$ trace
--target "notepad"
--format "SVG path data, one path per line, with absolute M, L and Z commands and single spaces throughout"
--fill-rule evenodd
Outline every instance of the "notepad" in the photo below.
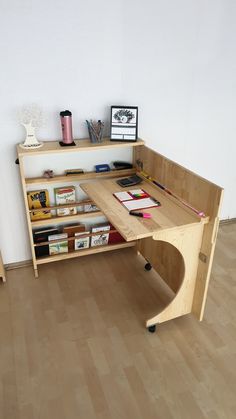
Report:
M 133 200 L 133 197 L 127 192 L 116 192 L 118 193 L 114 193 L 114 195 L 118 200 L 122 202 L 125 201 L 129 200 Z
M 148 193 L 142 189 L 135 189 L 130 191 L 120 192 L 114 193 L 114 196 L 121 202 L 129 200 L 147 198 L 151 196 Z
M 156 207 L 160 206 L 161 204 L 153 198 L 145 191 L 142 189 L 136 189 L 132 190 L 123 192 L 118 192 L 114 193 L 114 195 L 121 203 L 123 205 L 130 211 L 133 210 L 139 210 L 147 208 Z
M 142 199 L 134 199 L 127 201 L 123 201 L 122 203 L 129 211 L 134 210 L 139 210 L 147 208 L 156 207 L 160 206 L 160 203 L 153 200 L 151 199 L 153 198 L 144 198 Z

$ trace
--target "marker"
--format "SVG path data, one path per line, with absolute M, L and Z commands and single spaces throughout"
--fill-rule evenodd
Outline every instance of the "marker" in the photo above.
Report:
M 130 211 L 129 214 L 135 216 L 145 218 L 151 218 L 151 214 L 150 213 L 146 213 L 138 212 Z
M 159 201 L 155 198 L 151 196 L 150 195 L 151 200 L 155 202 L 153 203 L 156 203 L 159 207 L 161 205 L 160 201 Z

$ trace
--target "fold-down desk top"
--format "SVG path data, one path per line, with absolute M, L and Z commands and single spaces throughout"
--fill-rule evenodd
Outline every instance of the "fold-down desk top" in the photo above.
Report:
M 114 227 L 119 231 L 126 241 L 130 241 L 150 237 L 161 230 L 167 230 L 195 224 L 208 221 L 208 218 L 201 218 L 179 201 L 157 187 L 144 180 L 140 185 L 123 188 L 118 185 L 115 180 L 110 179 L 108 180 L 100 180 L 88 183 L 79 184 L 84 191 L 94 202 L 101 210 Z M 143 211 L 152 213 L 152 219 L 147 219 L 131 216 L 128 211 L 113 195 L 114 192 L 125 191 L 142 188 L 162 204 L 160 207 L 149 208 Z

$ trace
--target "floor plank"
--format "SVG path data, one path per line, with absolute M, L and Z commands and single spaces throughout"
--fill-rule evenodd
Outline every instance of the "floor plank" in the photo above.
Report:
M 158 279 L 154 271 L 144 272 L 144 261 L 130 249 L 119 250 L 108 254 L 104 253 L 42 266 L 39 270 L 39 279 L 35 280 L 32 267 L 25 267 L 7 272 L 7 283 L 0 286 L 0 417 L 4 419 L 48 419 L 54 417 L 58 419 L 128 419 L 132 418 L 143 419 L 234 419 L 236 410 L 235 386 L 236 382 L 236 224 L 225 224 L 220 226 L 204 320 L 200 324 L 191 314 L 160 325 L 156 334 L 149 334 L 145 328 L 145 320 L 155 312 L 157 306 L 162 307 L 170 300 L 171 295 Z

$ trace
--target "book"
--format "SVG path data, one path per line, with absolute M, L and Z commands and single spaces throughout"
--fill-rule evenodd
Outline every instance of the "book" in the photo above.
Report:
M 63 253 L 67 253 L 68 251 L 68 241 L 66 240 L 61 240 L 63 241 L 53 243 L 49 243 L 49 254 L 52 255 Z M 61 239 L 65 239 L 69 236 L 68 235 L 67 233 L 62 233 L 58 234 L 48 235 L 48 241 L 51 241 Z
M 38 230 L 33 230 L 33 239 L 35 244 L 38 244 L 42 242 L 47 242 L 48 240 L 48 236 L 53 234 L 57 234 L 58 233 L 58 229 L 53 227 L 48 227 L 50 228 L 42 228 Z M 35 253 L 36 257 L 48 256 L 49 254 L 49 245 L 41 245 L 43 246 L 39 246 L 35 247 Z
M 117 230 L 116 232 L 109 234 L 108 244 L 113 244 L 125 242 L 125 240 L 122 236 Z M 114 227 L 110 222 L 110 230 L 114 230 L 115 229 Z
M 72 237 L 76 235 L 76 233 L 83 232 L 85 231 L 85 226 L 82 224 L 71 224 L 73 225 L 64 226 L 63 231 L 63 232 L 68 234 L 68 237 Z M 69 242 L 68 240 L 68 250 L 69 252 L 74 250 L 75 248 L 75 242 L 74 240 L 70 240 Z
M 89 231 L 85 231 L 83 232 L 78 232 L 74 234 L 76 238 L 75 237 L 74 245 L 74 249 L 77 250 L 88 248 L 89 248 L 89 245 L 90 237 L 78 237 L 85 234 L 89 234 Z
M 62 187 L 56 188 L 54 189 L 55 199 L 56 205 L 63 205 L 69 203 L 69 204 L 74 203 L 76 202 L 75 193 L 75 187 L 73 186 L 70 186 L 66 187 Z M 57 216 L 62 216 L 73 215 L 77 214 L 77 208 L 75 207 L 69 207 L 67 208 L 61 208 L 56 210 Z
M 99 211 L 99 208 L 94 204 L 84 204 L 84 212 L 88 212 Z
M 44 189 L 40 190 L 31 191 L 27 192 L 27 196 L 29 208 L 31 210 L 33 209 L 46 208 L 50 206 L 48 190 Z M 30 216 L 32 221 L 37 220 L 49 218 L 51 218 L 51 214 L 50 210 L 41 210 L 43 211 L 39 211 L 35 212 L 33 210 L 30 214 Z
M 91 247 L 108 244 L 109 237 L 109 233 L 103 233 L 110 230 L 110 225 L 106 224 L 100 224 L 102 225 L 93 226 L 91 232 L 94 233 L 101 233 L 99 234 L 91 237 Z
M 80 169 L 69 169 L 65 170 L 65 174 L 68 175 L 79 174 L 83 174 L 84 172 L 84 170 L 79 168 Z

